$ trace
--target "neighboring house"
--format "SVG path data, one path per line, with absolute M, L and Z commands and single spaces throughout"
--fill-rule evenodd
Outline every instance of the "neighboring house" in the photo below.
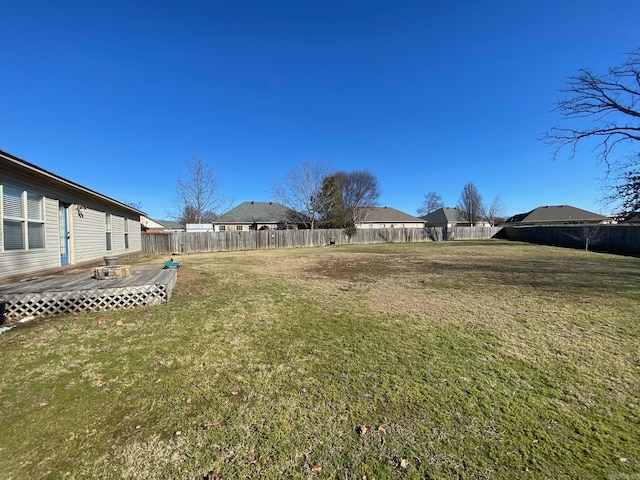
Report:
M 159 220 L 156 222 L 164 226 L 164 233 L 184 232 L 185 230 L 185 225 L 182 224 L 178 222 L 169 220 Z
M 620 223 L 627 224 L 639 224 L 640 222 L 640 213 L 637 212 L 630 215 L 626 218 L 621 221 L 620 222 Z
M 203 232 L 205 233 L 210 232 L 214 232 L 215 228 L 213 224 L 211 223 L 195 224 L 197 223 L 187 223 L 186 226 L 186 232 Z
M 141 233 L 140 218 L 143 212 L 45 170 L 6 152 L 0 150 L 0 224 L 0 281 L 51 271 L 62 267 L 100 260 L 105 256 L 120 256 L 141 252 Z
M 542 206 L 528 212 L 515 215 L 506 220 L 502 225 L 552 225 L 575 224 L 604 224 L 611 223 L 611 219 L 605 216 L 567 205 L 560 205 L 558 206 Z
M 275 229 L 288 229 L 297 228 L 300 221 L 300 217 L 295 211 L 275 202 L 244 202 L 220 216 L 214 223 L 215 231 L 241 231 Z
M 142 216 L 140 222 L 141 220 L 141 227 L 143 232 L 150 233 L 164 233 L 181 232 L 185 231 L 185 227 L 178 222 L 166 220 L 155 220 Z
M 363 219 L 356 224 L 356 227 L 361 229 L 372 228 L 423 228 L 425 223 L 421 218 L 415 217 L 393 208 L 385 206 L 386 207 L 367 207 L 364 211 Z
M 164 226 L 158 222 L 149 218 L 142 216 L 140 220 L 141 226 L 141 231 L 148 233 L 164 233 Z
M 419 218 L 423 219 L 427 227 L 443 227 L 450 228 L 458 226 L 470 226 L 471 224 L 464 219 L 464 213 L 458 208 L 443 207 Z M 476 223 L 479 226 L 483 226 L 487 225 L 485 221 Z

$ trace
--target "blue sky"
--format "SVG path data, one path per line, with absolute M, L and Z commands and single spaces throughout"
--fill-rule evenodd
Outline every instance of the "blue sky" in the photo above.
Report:
M 456 204 L 464 184 L 473 182 L 487 202 L 499 194 L 508 216 L 544 205 L 565 204 L 609 214 L 601 203 L 603 167 L 597 165 L 595 152 L 586 144 L 574 159 L 552 159 L 552 151 L 538 138 L 561 119 L 552 110 L 568 77 L 584 66 L 598 72 L 623 62 L 628 53 L 640 46 L 639 1 L 388 1 L 243 1 L 10 1 L 0 0 L 2 41 L 0 48 L 0 148 L 64 177 L 119 200 L 138 203 L 154 219 L 168 218 L 174 206 L 176 170 L 197 151 L 213 167 L 224 194 L 238 202 L 271 200 L 270 183 L 305 160 L 329 160 L 337 170 L 368 169 L 377 176 L 383 191 L 380 203 L 414 214 L 428 191 L 437 191 L 449 207 Z

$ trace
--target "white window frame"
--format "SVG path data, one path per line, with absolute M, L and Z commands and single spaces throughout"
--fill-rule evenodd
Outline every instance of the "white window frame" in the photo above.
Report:
M 0 215 L 3 232 L 2 239 L 2 251 L 11 252 L 35 250 L 41 250 L 46 249 L 46 228 L 44 202 L 44 195 L 15 186 L 2 184 L 0 187 Z M 11 222 L 15 224 L 20 224 L 20 248 L 6 248 L 7 237 L 5 227 L 5 222 Z M 8 190 L 12 190 L 19 205 L 15 205 L 19 210 L 19 215 L 12 214 L 7 214 L 5 206 L 5 196 Z M 38 228 L 32 231 L 32 227 Z M 35 240 L 39 237 L 38 241 Z
M 124 241 L 125 249 L 129 250 L 129 223 L 128 221 L 129 219 L 125 217 L 124 220 Z
M 113 251 L 112 236 L 112 216 L 110 212 L 105 212 L 105 231 L 106 251 Z

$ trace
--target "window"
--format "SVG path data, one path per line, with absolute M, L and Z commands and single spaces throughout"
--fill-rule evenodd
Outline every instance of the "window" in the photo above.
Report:
M 241 225 L 237 225 L 236 228 L 237 231 L 241 231 L 243 230 L 243 226 Z
M 125 249 L 129 249 L 129 233 L 128 218 L 125 218 L 124 221 L 124 237 Z
M 219 227 L 219 231 L 224 231 L 226 230 L 226 226 L 224 225 L 220 225 Z
M 111 214 L 109 213 L 105 213 L 105 221 L 106 243 L 106 250 L 111 252 L 112 248 L 111 234 L 112 232 L 112 221 Z
M 43 196 L 5 185 L 2 189 L 2 221 L 4 250 L 25 250 L 45 248 Z

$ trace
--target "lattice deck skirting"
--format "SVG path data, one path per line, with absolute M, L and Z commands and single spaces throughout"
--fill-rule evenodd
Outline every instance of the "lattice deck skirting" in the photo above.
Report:
M 125 279 L 99 280 L 88 278 L 73 279 L 68 276 L 54 277 L 0 287 L 0 302 L 5 303 L 4 321 L 11 323 L 27 317 L 39 317 L 75 313 L 113 310 L 168 303 L 177 279 L 177 270 L 163 270 L 159 271 L 140 271 Z

